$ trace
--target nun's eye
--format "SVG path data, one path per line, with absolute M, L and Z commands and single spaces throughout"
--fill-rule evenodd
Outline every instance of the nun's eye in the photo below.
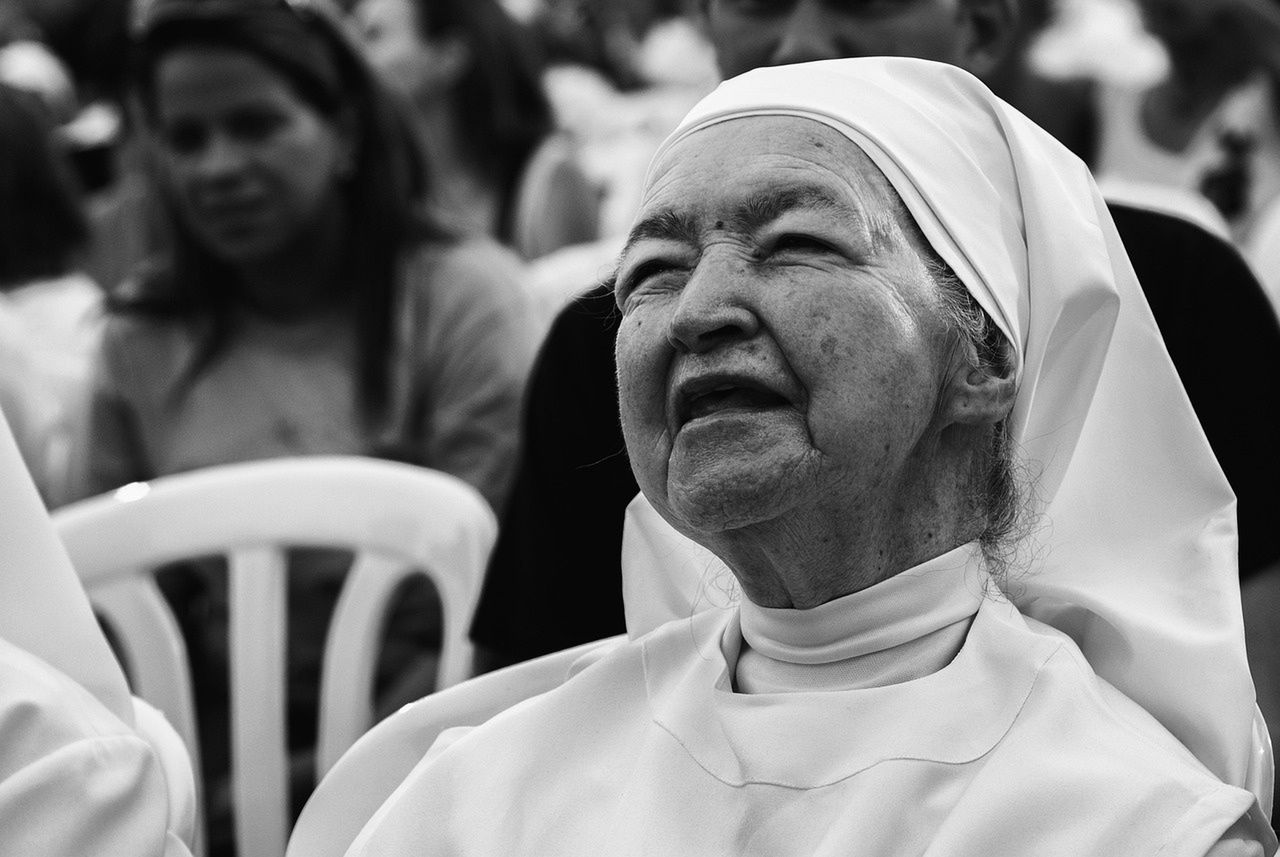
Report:
M 790 233 L 779 236 L 768 249 L 768 255 L 775 255 L 793 253 L 826 253 L 833 252 L 833 248 L 826 242 L 813 236 L 804 234 Z
M 644 262 L 638 265 L 617 283 L 615 290 L 623 300 L 638 289 L 677 287 L 688 274 L 686 269 L 667 259 L 655 258 Z

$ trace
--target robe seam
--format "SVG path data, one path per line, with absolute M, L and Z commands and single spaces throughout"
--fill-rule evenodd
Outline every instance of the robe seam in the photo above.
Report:
M 772 786 L 798 792 L 817 790 L 837 785 L 887 762 L 900 761 L 912 761 L 954 766 L 971 764 L 990 754 L 1003 741 L 1019 718 L 1040 679 L 1041 674 L 1048 662 L 1067 646 L 1063 640 L 1053 640 L 1053 648 L 1046 652 L 1035 665 L 1033 677 L 1005 727 L 987 748 L 969 758 L 957 760 L 936 759 L 923 756 L 902 755 L 878 759 L 873 762 L 827 782 L 810 785 L 803 785 L 759 779 L 745 779 L 739 783 L 726 780 L 710 769 L 668 725 L 657 717 L 652 697 L 646 692 L 651 722 L 673 739 L 686 755 L 710 777 L 725 786 L 736 789 L 754 785 Z

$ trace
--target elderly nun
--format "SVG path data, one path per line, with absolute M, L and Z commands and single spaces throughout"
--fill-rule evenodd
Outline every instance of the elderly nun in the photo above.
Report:
M 924 60 L 871 58 L 760 69 L 728 81 L 696 107 L 656 154 L 616 277 L 620 406 L 629 455 L 648 508 L 729 568 L 743 598 L 722 610 L 682 596 L 691 560 L 677 537 L 642 527 L 628 542 L 628 604 L 649 598 L 633 640 L 589 664 L 563 685 L 466 732 L 447 732 L 361 833 L 350 855 L 638 854 L 743 855 L 1265 855 L 1276 849 L 1259 792 L 1267 779 L 1243 645 L 1236 574 L 1234 500 L 1182 390 L 1104 204 L 1082 162 L 962 70 Z M 691 562 L 704 591 L 720 587 L 713 561 Z

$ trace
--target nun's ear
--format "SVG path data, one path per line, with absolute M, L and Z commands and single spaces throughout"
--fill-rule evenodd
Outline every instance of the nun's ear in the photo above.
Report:
M 1016 393 L 1016 382 L 1012 359 L 1001 360 L 999 366 L 975 360 L 963 361 L 954 367 L 946 389 L 943 404 L 946 425 L 994 425 L 1007 418 L 1012 409 Z M 977 357 L 970 345 L 967 349 L 972 357 Z
M 1017 42 L 1019 31 L 1019 0 L 959 0 L 956 13 L 957 19 L 959 56 L 957 64 L 981 79 L 985 79 L 1003 63 L 1018 47 Z

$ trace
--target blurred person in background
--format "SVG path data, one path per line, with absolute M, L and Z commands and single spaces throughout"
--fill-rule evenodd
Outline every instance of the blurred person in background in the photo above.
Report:
M 524 328 L 520 260 L 489 238 L 455 236 L 423 215 L 426 173 L 397 102 L 381 84 L 336 15 L 321 3 L 272 0 L 154 0 L 140 24 L 135 83 L 146 131 L 153 141 L 157 188 L 171 223 L 170 252 L 149 262 L 112 299 L 94 385 L 83 494 L 107 491 L 125 483 L 216 464 L 291 455 L 360 454 L 395 458 L 452 473 L 476 488 L 494 508 L 502 505 L 513 469 L 519 402 L 532 347 Z M 290 743 L 302 754 L 314 741 L 316 686 L 325 629 L 348 559 L 313 551 L 294 557 L 290 602 Z M 225 576 L 203 567 L 193 574 L 168 575 L 167 593 L 183 619 L 198 677 L 202 724 L 225 712 Z M 392 682 L 429 648 L 438 632 L 438 612 L 420 589 L 393 617 L 383 674 Z M 211 800 L 218 800 L 219 769 L 226 771 L 225 735 L 213 724 L 204 734 Z M 305 800 L 311 772 L 301 764 L 293 801 Z
M 1004 99 L 1045 129 L 1087 163 L 1092 164 L 1096 156 L 1097 124 L 1094 83 L 1091 78 L 1079 75 L 1052 77 L 1042 72 L 1034 62 L 1032 48 L 1043 32 L 1056 23 L 1057 0 L 1018 0 L 1018 14 L 1012 35 L 1010 48 L 987 76 L 987 84 Z
M 99 333 L 102 297 L 99 287 L 80 267 L 90 233 L 81 197 L 67 154 L 56 137 L 51 113 L 38 95 L 0 83 L 0 309 L 6 316 L 2 347 L 7 357 L 0 369 L 0 384 L 21 450 L 47 504 L 55 505 L 68 499 L 72 448 L 81 431 L 91 364 Z
M 1099 86 L 1099 144 L 1095 169 L 1104 187 L 1116 180 L 1169 186 L 1204 195 L 1225 218 L 1233 238 L 1244 248 L 1248 243 L 1261 210 L 1280 193 L 1280 130 L 1277 126 L 1277 77 L 1280 73 L 1280 4 L 1273 0 L 1137 0 L 1147 30 L 1164 46 L 1168 59 L 1168 72 L 1155 82 Z
M 679 0 L 544 0 L 532 17 L 532 23 L 540 38 L 547 46 L 553 62 L 585 66 L 599 72 L 615 87 L 623 91 L 642 89 L 650 83 L 639 64 L 640 43 L 645 33 L 656 21 L 682 12 L 689 3 Z
M 517 250 L 526 259 L 535 259 L 563 246 L 590 241 L 596 237 L 599 195 L 578 166 L 576 148 L 570 136 L 557 132 L 555 116 L 542 87 L 542 64 L 531 35 L 494 0 L 362 0 L 353 11 L 370 59 L 388 83 L 412 101 L 417 132 L 426 151 L 435 203 L 446 221 L 471 231 L 490 234 Z
M 87 273 L 106 290 L 114 289 L 140 260 L 159 246 L 159 231 L 146 189 L 141 155 L 125 105 L 130 43 L 128 29 L 133 3 L 129 0 L 1 0 L 0 5 L 0 41 L 9 43 L 0 51 L 0 78 L 9 79 L 10 72 L 20 75 L 24 84 L 38 85 L 54 108 L 55 121 L 83 192 L 91 236 L 82 262 Z
M 119 103 L 126 89 L 129 51 L 129 16 L 133 0 L 5 0 L 5 4 L 13 8 L 14 19 L 23 21 L 24 37 L 45 43 L 68 67 L 81 103 L 87 104 L 101 99 Z

